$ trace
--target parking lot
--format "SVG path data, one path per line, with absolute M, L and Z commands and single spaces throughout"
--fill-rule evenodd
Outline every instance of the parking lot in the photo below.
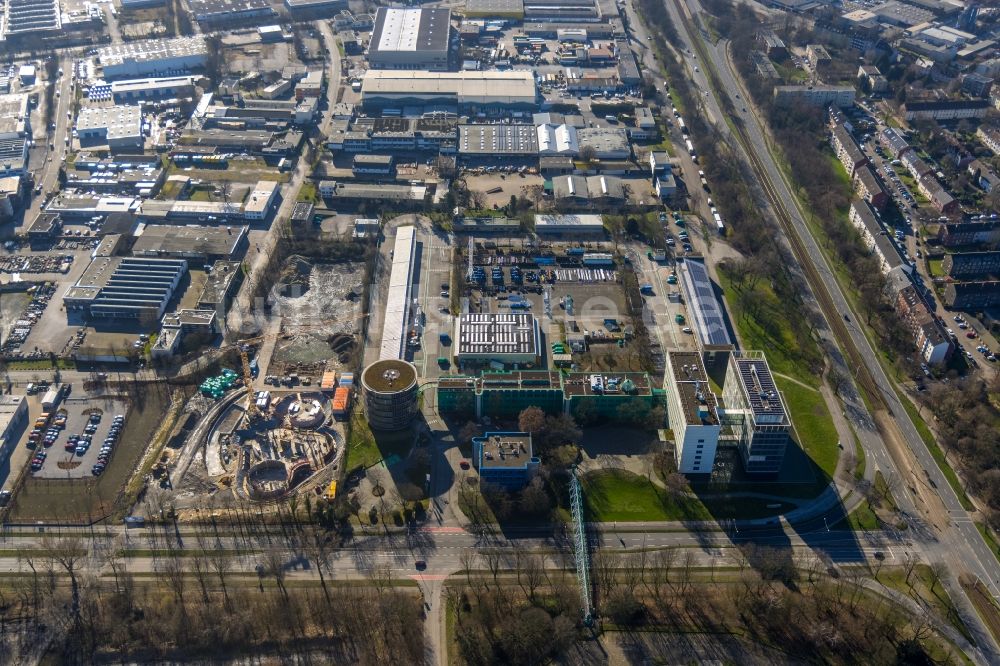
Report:
M 65 416 L 65 425 L 60 428 L 54 428 L 55 438 L 51 443 L 44 442 L 44 433 L 49 432 L 53 425 L 43 429 L 42 443 L 35 448 L 36 455 L 40 452 L 45 452 L 45 458 L 41 465 L 33 465 L 33 475 L 40 478 L 84 478 L 93 476 L 93 469 L 112 430 L 115 415 L 127 416 L 128 403 L 120 399 L 95 400 L 70 398 L 62 402 L 57 413 Z M 89 434 L 89 442 L 79 454 L 76 444 L 69 448 L 74 435 L 86 440 Z M 117 440 L 111 447 L 112 456 L 118 444 Z

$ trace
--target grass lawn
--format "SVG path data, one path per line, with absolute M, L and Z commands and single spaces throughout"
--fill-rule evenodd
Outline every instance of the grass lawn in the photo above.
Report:
M 358 467 L 366 468 L 378 463 L 382 458 L 373 434 L 360 410 L 355 410 L 351 419 L 351 426 L 345 455 L 344 468 L 349 471 Z
M 712 520 L 713 516 L 700 501 L 690 498 L 675 500 L 669 497 L 666 491 L 654 485 L 647 478 L 622 470 L 603 470 L 586 474 L 582 480 L 584 499 L 586 503 L 586 517 L 588 521 L 607 522 L 667 521 L 682 520 Z
M 843 165 L 836 156 L 831 152 L 824 151 L 825 154 L 837 179 L 840 183 L 842 188 L 851 188 L 851 178 Z
M 809 78 L 809 73 L 802 69 L 777 62 L 771 61 L 783 79 L 789 84 L 806 82 Z
M 316 183 L 309 181 L 304 181 L 297 195 L 297 201 L 304 202 L 310 202 L 316 204 L 320 203 L 320 199 Z
M 857 531 L 872 531 L 882 529 L 883 523 L 866 501 L 859 505 L 845 520 L 838 523 L 835 529 L 847 529 Z M 874 484 L 880 502 L 884 500 L 884 508 L 888 511 L 896 512 L 897 506 L 894 499 L 887 488 L 885 479 L 880 471 L 876 473 Z
M 932 277 L 944 277 L 944 271 L 942 267 L 943 259 L 928 259 L 928 268 L 929 272 Z
M 413 432 L 408 428 L 400 431 L 388 432 L 372 432 L 361 410 L 355 410 L 351 419 L 351 431 L 348 439 L 346 457 L 344 468 L 348 472 L 359 467 L 367 468 L 378 463 L 384 459 L 394 455 L 402 457 L 407 455 L 413 442 Z
M 835 471 L 839 455 L 838 441 L 839 437 L 826 404 L 821 394 L 817 391 L 808 390 L 783 378 L 776 377 L 776 383 L 790 412 L 796 435 L 801 446 L 817 466 L 822 469 L 827 476 L 832 477 Z
M 865 454 L 859 439 L 855 434 L 855 447 L 856 463 L 854 475 L 856 481 L 859 481 L 863 479 L 866 468 L 866 459 Z
M 193 191 L 192 192 L 189 199 L 193 201 L 208 202 L 214 201 L 213 200 L 212 190 L 207 188 L 200 188 Z
M 736 519 L 747 520 L 765 518 L 783 514 L 797 508 L 793 504 L 757 498 L 737 497 L 713 497 L 709 494 L 698 498 L 715 519 Z
M 818 347 L 806 331 L 801 336 L 791 327 L 787 305 L 782 303 L 767 283 L 762 280 L 754 287 L 753 302 L 757 309 L 752 315 L 743 304 L 748 300 L 746 294 L 741 294 L 725 270 L 719 269 L 719 276 L 733 324 L 738 329 L 745 348 L 763 350 L 766 354 L 769 365 L 773 372 L 788 375 L 810 386 L 819 386 L 819 377 L 809 368 L 820 367 L 822 360 Z

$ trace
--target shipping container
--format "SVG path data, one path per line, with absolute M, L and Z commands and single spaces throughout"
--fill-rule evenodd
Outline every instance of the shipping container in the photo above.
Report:
M 320 386 L 321 391 L 333 393 L 337 385 L 336 379 L 336 371 L 325 371 L 322 376 Z
M 347 388 L 342 386 L 337 388 L 332 403 L 334 417 L 343 417 L 347 415 L 350 407 L 350 390 Z

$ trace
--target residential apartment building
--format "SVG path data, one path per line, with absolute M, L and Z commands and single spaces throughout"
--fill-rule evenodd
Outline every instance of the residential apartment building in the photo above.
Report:
M 895 245 L 888 237 L 878 221 L 874 212 L 868 204 L 856 199 L 851 206 L 848 218 L 859 232 L 862 239 L 870 253 L 874 254 L 879 261 L 881 271 L 886 274 L 895 267 L 902 267 L 909 273 L 912 269 L 904 262 Z
M 978 99 L 976 100 L 965 100 L 917 101 L 905 103 L 903 107 L 904 116 L 907 121 L 918 119 L 931 119 L 939 121 L 948 121 L 966 119 L 977 119 L 984 118 L 991 104 L 985 100 Z
M 939 213 L 946 215 L 953 213 L 958 209 L 958 202 L 945 190 L 936 177 L 930 174 L 927 174 L 918 179 L 918 191 L 925 196 Z
M 1000 177 L 986 164 L 977 159 L 968 164 L 967 169 L 978 187 L 987 193 L 991 193 L 996 188 L 1000 185 Z
M 996 155 L 1000 155 L 1000 130 L 994 127 L 980 126 L 977 131 L 977 136 L 983 145 Z
M 914 337 L 914 344 L 923 361 L 930 365 L 937 365 L 945 362 L 951 354 L 953 347 L 949 337 L 928 309 L 913 285 L 909 285 L 898 292 L 895 307 L 898 315 Z
M 984 220 L 980 221 L 954 222 L 943 223 L 939 226 L 938 239 L 944 247 L 955 247 L 977 245 L 992 245 L 1000 242 L 1000 220 Z
M 882 210 L 889 200 L 889 196 L 878 177 L 870 166 L 864 165 L 857 169 L 854 180 L 855 190 L 862 199 L 874 208 Z
M 908 151 L 899 158 L 903 165 L 915 180 L 918 180 L 924 176 L 933 173 L 933 168 L 917 155 L 915 151 Z
M 815 44 L 809 44 L 806 48 L 807 59 L 814 69 L 831 64 L 833 60 L 830 54 L 823 45 Z
M 903 136 L 895 129 L 890 127 L 885 129 L 878 134 L 879 142 L 884 149 L 894 158 L 899 159 L 907 152 L 913 150 Z
M 849 176 L 853 178 L 857 169 L 868 163 L 867 157 L 848 130 L 842 124 L 834 125 L 831 135 L 831 144 L 838 158 L 845 168 Z
M 941 265 L 942 271 L 950 277 L 958 279 L 980 279 L 1000 275 L 1000 251 L 950 253 L 945 255 Z
M 945 289 L 944 303 L 946 307 L 956 310 L 977 310 L 1000 305 L 1000 281 L 977 281 L 973 282 L 959 282 L 949 283 Z
M 774 88 L 774 101 L 777 106 L 788 106 L 798 103 L 819 107 L 825 107 L 832 105 L 843 108 L 853 105 L 856 93 L 854 86 L 804 85 L 781 85 Z
M 857 80 L 873 94 L 880 94 L 885 92 L 888 88 L 888 81 L 877 67 L 869 65 L 863 65 L 858 68 Z

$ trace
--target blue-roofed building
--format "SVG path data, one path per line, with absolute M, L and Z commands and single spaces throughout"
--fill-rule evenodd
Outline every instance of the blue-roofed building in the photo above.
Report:
M 539 458 L 533 456 L 531 437 L 530 433 L 520 432 L 487 432 L 482 437 L 472 438 L 474 463 L 479 473 L 481 482 L 493 484 L 511 490 L 517 490 L 527 485 L 536 472 L 540 463 Z

